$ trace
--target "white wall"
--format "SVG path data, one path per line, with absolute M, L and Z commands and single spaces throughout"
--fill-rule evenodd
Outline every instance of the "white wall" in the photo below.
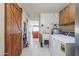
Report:
M 23 9 L 22 16 L 22 31 L 24 34 L 24 22 L 25 22 L 27 26 L 28 23 L 27 22 L 28 18 L 24 10 Z
M 1 4 L 0 2 L 0 55 L 4 55 L 4 37 L 5 39 L 4 34 L 5 32 L 4 31 L 5 27 L 4 29 L 4 21 L 5 23 L 4 18 L 4 4 Z
M 51 33 L 51 29 L 53 28 L 53 24 L 59 24 L 59 14 L 57 13 L 41 13 L 40 16 L 40 33 Z M 43 24 L 43 27 L 41 27 L 41 24 Z M 47 28 L 48 26 L 49 28 L 50 29 Z
M 65 26 L 59 26 L 61 30 L 69 32 L 75 32 L 75 25 L 69 25 Z
M 24 28 L 24 22 L 26 22 L 26 26 L 27 30 L 26 32 L 27 34 L 27 39 L 29 43 L 30 39 L 30 35 L 31 37 L 30 32 L 29 21 L 30 19 L 24 9 L 23 9 L 21 4 L 19 2 L 18 4 L 22 9 L 22 42 L 23 44 L 23 40 Z M 28 21 L 28 22 L 27 23 L 27 21 Z
M 38 31 L 39 32 L 39 20 L 30 20 L 31 28 L 32 26 L 32 31 Z M 34 26 L 38 26 L 38 27 L 34 27 Z M 36 29 L 35 30 L 35 28 L 36 28 Z
M 22 18 L 22 37 L 24 33 L 24 22 L 26 22 L 26 27 L 27 31 L 26 29 L 27 38 L 28 44 L 31 38 L 29 37 L 31 37 L 30 32 L 30 26 L 29 21 L 30 19 L 24 10 L 23 9 Z
M 29 20 L 29 18 L 25 11 L 20 3 L 18 3 L 19 7 L 23 8 L 22 9 L 22 32 L 25 32 L 24 31 L 24 23 L 25 21 L 28 26 L 27 20 Z M 22 33 L 22 34 L 23 34 L 24 33 Z
M 38 20 L 39 20 L 39 16 L 30 16 L 30 20 L 35 20 L 33 21 Z
M 30 23 L 33 27 L 35 25 L 39 25 L 39 20 L 30 20 Z

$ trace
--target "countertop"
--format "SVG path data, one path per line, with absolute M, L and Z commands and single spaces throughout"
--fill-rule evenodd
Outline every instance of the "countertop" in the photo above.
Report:
M 55 34 L 51 35 L 53 40 L 53 38 L 54 38 L 61 41 L 65 43 L 75 43 L 75 37 L 68 36 L 60 34 Z

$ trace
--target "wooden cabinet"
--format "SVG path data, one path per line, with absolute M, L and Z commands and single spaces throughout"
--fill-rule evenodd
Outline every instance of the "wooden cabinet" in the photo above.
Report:
M 63 18 L 62 16 L 61 18 L 62 14 L 60 11 L 59 18 L 59 23 L 60 27 L 63 23 L 62 20 L 63 22 Z
M 75 22 L 75 4 L 69 4 L 69 5 L 64 8 L 64 9 L 59 12 L 59 25 L 61 26 L 74 24 Z
M 21 40 L 22 42 L 21 37 L 22 32 L 21 29 L 22 27 L 21 26 L 22 14 L 22 10 L 17 4 L 13 3 L 8 3 L 6 4 L 5 5 L 5 55 L 8 56 L 17 56 L 21 54 L 22 50 L 22 46 L 20 45 L 22 45 Z
M 70 4 L 69 7 L 70 7 L 69 11 L 70 19 L 70 24 L 74 24 L 75 22 L 75 5 L 74 4 Z

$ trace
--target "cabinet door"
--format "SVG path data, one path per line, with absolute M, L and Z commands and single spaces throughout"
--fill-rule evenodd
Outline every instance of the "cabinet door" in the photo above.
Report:
M 69 23 L 68 16 L 68 8 L 65 8 L 64 11 L 63 15 L 64 13 L 64 17 L 63 20 L 64 18 L 63 22 L 64 24 L 62 25 L 67 25 Z
M 59 17 L 59 25 L 62 26 L 63 24 L 63 17 L 62 12 L 60 12 Z
M 59 22 L 59 23 L 61 26 L 74 24 L 75 22 L 75 5 L 74 4 L 70 4 L 66 7 L 61 11 L 60 11 L 59 15 L 60 13 L 59 19 L 60 17 Z
M 60 14 L 59 18 L 60 18 L 59 22 L 60 26 L 66 25 L 68 23 L 66 10 L 65 9 L 61 11 Z
M 70 8 L 69 11 L 69 16 L 70 24 L 74 24 L 75 22 L 75 4 L 70 4 L 69 7 Z

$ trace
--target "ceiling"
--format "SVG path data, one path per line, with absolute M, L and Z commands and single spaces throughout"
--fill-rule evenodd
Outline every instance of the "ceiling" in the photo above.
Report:
M 22 3 L 22 6 L 29 17 L 38 17 L 40 13 L 56 13 L 63 9 L 67 4 L 68 3 Z

